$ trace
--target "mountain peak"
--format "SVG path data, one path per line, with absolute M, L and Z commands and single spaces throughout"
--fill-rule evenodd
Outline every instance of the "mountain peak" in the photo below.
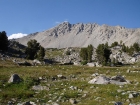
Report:
M 71 24 L 67 21 L 63 21 L 65 22 L 60 23 L 60 25 L 66 25 Z
M 71 24 L 68 22 L 66 21 L 62 23 L 53 28 L 50 29 L 42 32 L 38 32 L 37 34 L 33 35 L 28 35 L 28 36 L 23 38 L 17 39 L 17 41 L 24 45 L 27 45 L 27 42 L 31 39 L 36 39 L 43 47 L 48 48 L 57 48 L 76 47 L 86 47 L 90 44 L 91 44 L 95 47 L 96 47 L 100 44 L 108 42 L 108 44 L 110 44 L 116 41 L 119 42 L 120 42 L 121 39 L 127 46 L 129 46 L 136 42 L 137 42 L 140 44 L 139 40 L 140 40 L 139 34 L 140 36 L 140 29 L 129 29 L 119 26 L 100 25 L 99 25 L 96 23 L 86 23 L 88 24 L 83 23 Z

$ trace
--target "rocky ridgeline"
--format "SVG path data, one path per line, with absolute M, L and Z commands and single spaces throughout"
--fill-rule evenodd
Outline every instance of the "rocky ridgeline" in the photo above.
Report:
M 57 48 L 76 47 L 86 47 L 90 44 L 91 44 L 95 47 L 97 47 L 99 44 L 108 42 L 110 44 L 116 41 L 119 42 L 122 40 L 124 44 L 129 46 L 136 42 L 140 44 L 140 36 L 139 38 L 140 33 L 140 29 L 128 29 L 124 27 L 118 26 L 99 25 L 95 23 L 94 24 L 90 23 L 86 24 L 83 23 L 71 24 L 68 22 L 64 22 L 60 24 L 59 25 L 48 30 L 46 30 L 42 32 L 37 32 L 24 37 L 23 38 L 15 39 L 17 41 L 24 45 L 27 45 L 27 42 L 31 39 L 36 39 L 43 47 L 48 48 Z

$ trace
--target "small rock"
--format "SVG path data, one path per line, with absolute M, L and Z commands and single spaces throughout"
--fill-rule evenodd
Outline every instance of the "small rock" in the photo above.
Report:
M 133 95 L 134 94 L 129 94 L 129 98 L 134 98 Z
M 53 105 L 59 105 L 59 104 L 54 102 L 54 103 L 51 104 Z
M 32 89 L 35 90 L 41 91 L 44 90 L 48 90 L 50 89 L 46 86 L 36 85 L 37 86 L 33 86 Z
M 122 84 L 121 86 L 118 87 L 123 88 Z
M 35 102 L 30 101 L 30 104 L 32 105 L 36 105 Z
M 132 101 L 129 99 L 127 99 L 126 102 L 128 102 L 128 103 Z
M 135 92 L 137 93 L 133 93 L 133 97 L 138 97 L 139 95 L 139 93 Z
M 14 102 L 10 101 L 9 100 L 8 105 L 14 105 Z
M 128 105 L 137 105 L 135 103 L 131 103 Z
M 84 99 L 87 95 L 88 94 L 83 94 L 82 96 Z
M 115 102 L 114 105 L 123 105 L 122 102 Z
M 111 101 L 108 103 L 113 103 L 111 104 L 117 103 L 115 101 Z
M 72 90 L 77 90 L 77 87 L 73 86 L 68 87 Z
M 124 90 L 122 90 L 118 89 L 117 92 L 120 93 Z
M 98 100 L 102 98 L 100 97 L 96 97 L 95 100 L 100 101 Z
M 94 73 L 94 74 L 91 75 L 93 76 L 99 76 L 99 74 L 98 73 Z
M 40 77 L 37 79 L 41 80 L 44 78 Z
M 33 105 L 29 103 L 31 102 L 25 102 L 25 105 Z
M 123 92 L 122 95 L 125 95 L 127 93 Z
M 50 103 L 53 101 L 51 100 L 47 101 Z
M 23 105 L 23 103 L 17 103 L 17 105 Z
M 130 70 L 128 68 L 127 73 L 130 73 Z
M 72 104 L 77 104 L 77 103 L 76 99 L 69 99 L 69 102 Z

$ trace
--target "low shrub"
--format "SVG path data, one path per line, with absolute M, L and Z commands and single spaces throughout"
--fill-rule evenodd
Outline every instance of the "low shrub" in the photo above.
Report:
M 86 65 L 87 64 L 87 60 L 85 60 L 81 62 L 82 65 Z

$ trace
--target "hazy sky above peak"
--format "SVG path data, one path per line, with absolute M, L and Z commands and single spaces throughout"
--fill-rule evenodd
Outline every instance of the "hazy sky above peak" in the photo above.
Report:
M 6 31 L 8 36 L 12 35 L 13 34 L 28 34 L 41 31 L 46 30 L 55 26 L 62 22 L 67 21 L 68 21 L 73 24 L 80 23 L 78 22 L 87 23 L 96 23 L 100 25 L 105 24 L 112 26 L 120 25 L 129 28 L 140 28 L 140 11 L 139 13 L 140 7 L 140 0 L 0 0 L 0 8 L 1 6 L 0 13 L 0 31 Z

